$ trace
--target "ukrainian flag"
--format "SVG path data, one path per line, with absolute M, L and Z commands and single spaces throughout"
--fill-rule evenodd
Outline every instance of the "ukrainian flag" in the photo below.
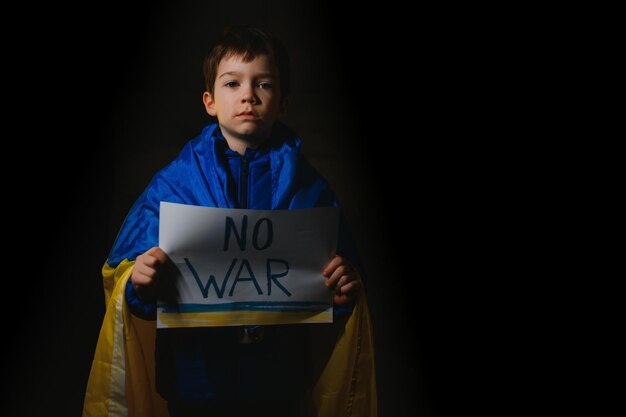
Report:
M 137 255 L 158 244 L 158 228 L 160 201 L 213 207 L 234 208 L 233 198 L 228 194 L 226 168 L 217 156 L 214 132 L 218 125 L 205 127 L 201 135 L 187 144 L 177 159 L 159 172 L 133 206 L 119 233 L 112 251 L 102 270 L 105 296 L 106 310 L 95 353 L 84 401 L 83 417 L 168 417 L 166 403 L 155 390 L 155 356 L 156 322 L 143 320 L 131 314 L 125 300 L 125 289 Z M 372 332 L 365 292 L 361 286 L 357 304 L 349 316 L 332 324 L 311 327 L 317 364 L 317 374 L 311 396 L 311 414 L 320 417 L 375 417 L 377 413 L 376 383 Z M 300 153 L 300 140 L 283 125 L 277 124 L 270 148 L 271 186 L 272 209 L 290 209 L 338 205 L 328 185 L 303 159 Z

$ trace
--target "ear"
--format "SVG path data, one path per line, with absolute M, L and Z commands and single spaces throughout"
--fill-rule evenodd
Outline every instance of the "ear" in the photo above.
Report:
M 208 91 L 205 91 L 203 95 L 203 102 L 207 113 L 212 116 L 216 116 L 217 112 L 215 108 L 215 103 L 211 95 Z
M 286 114 L 288 102 L 288 98 L 286 97 L 281 100 L 279 108 L 279 116 L 281 117 L 285 115 Z

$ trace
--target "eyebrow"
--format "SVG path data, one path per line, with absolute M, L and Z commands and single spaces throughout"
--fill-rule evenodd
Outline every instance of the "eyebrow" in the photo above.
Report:
M 218 79 L 228 75 L 235 76 L 241 76 L 242 73 L 237 71 L 231 71 L 220 74 L 218 77 Z M 276 78 L 275 74 L 269 73 L 263 73 L 259 74 L 255 74 L 255 78 Z

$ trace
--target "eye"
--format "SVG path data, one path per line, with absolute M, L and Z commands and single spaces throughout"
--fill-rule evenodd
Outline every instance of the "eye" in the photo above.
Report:
M 235 81 L 231 81 L 224 84 L 224 85 L 229 88 L 233 88 L 237 86 L 239 84 Z
M 265 90 L 266 89 L 270 89 L 272 88 L 272 84 L 268 82 L 262 82 L 258 84 L 258 87 Z

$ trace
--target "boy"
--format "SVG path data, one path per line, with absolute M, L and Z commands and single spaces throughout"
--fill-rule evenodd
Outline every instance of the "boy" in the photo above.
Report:
M 257 29 L 233 27 L 214 45 L 204 64 L 206 87 L 203 100 L 207 113 L 217 118 L 218 123 L 207 126 L 199 137 L 189 142 L 177 159 L 158 173 L 130 211 L 103 270 L 108 307 L 86 395 L 84 415 L 113 415 L 119 414 L 164 415 L 164 405 L 145 384 L 156 380 L 156 390 L 166 401 L 170 416 L 229 416 L 248 415 L 297 416 L 306 411 L 322 415 L 374 415 L 376 406 L 373 358 L 367 311 L 357 269 L 349 262 L 356 255 L 341 221 L 337 256 L 330 260 L 322 272 L 334 294 L 335 328 L 346 343 L 334 343 L 319 376 L 311 362 L 313 343 L 318 343 L 313 326 L 248 326 L 217 328 L 167 329 L 156 331 L 156 376 L 153 372 L 154 321 L 156 314 L 156 286 L 171 279 L 171 264 L 167 255 L 157 246 L 159 205 L 161 201 L 217 207 L 274 210 L 338 205 L 328 185 L 300 155 L 300 142 L 293 132 L 276 120 L 284 113 L 289 89 L 289 65 L 285 49 L 276 39 Z

